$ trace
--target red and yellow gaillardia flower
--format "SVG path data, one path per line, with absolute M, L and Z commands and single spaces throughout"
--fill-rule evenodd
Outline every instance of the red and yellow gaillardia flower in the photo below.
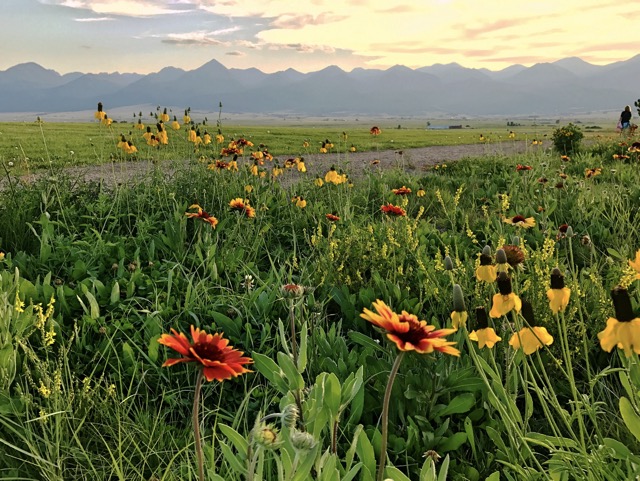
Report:
M 424 320 L 420 320 L 414 315 L 404 311 L 400 314 L 395 313 L 382 300 L 376 300 L 373 305 L 375 313 L 365 308 L 360 317 L 385 330 L 388 339 L 395 343 L 398 349 L 402 351 L 415 351 L 422 354 L 430 353 L 437 351 L 459 357 L 460 351 L 453 347 L 456 343 L 445 340 L 445 336 L 453 333 L 454 329 L 442 329 L 436 330 L 435 326 L 429 325 Z
M 469 339 L 478 343 L 478 347 L 482 350 L 485 346 L 490 349 L 494 347 L 494 345 L 502 339 L 501 337 L 497 336 L 494 329 L 488 326 L 488 319 L 486 309 L 483 307 L 478 307 L 475 309 L 476 325 L 476 329 L 469 333 Z
M 525 355 L 532 354 L 544 346 L 548 346 L 552 344 L 554 340 L 545 327 L 534 326 L 535 323 L 532 306 L 528 301 L 522 301 L 522 315 L 529 324 L 529 326 L 523 328 L 519 331 L 513 334 L 509 342 L 512 348 L 516 350 L 522 348 Z
M 586 168 L 585 171 L 585 178 L 591 178 L 597 176 L 601 174 L 602 170 L 601 168 Z
M 392 192 L 396 195 L 407 195 L 411 193 L 412 192 L 411 189 L 403 185 L 401 188 L 393 189 L 392 188 Z
M 205 378 L 209 381 L 222 381 L 236 377 L 250 371 L 243 366 L 253 363 L 251 358 L 244 356 L 244 352 L 235 349 L 229 345 L 229 341 L 223 337 L 223 334 L 209 334 L 191 325 L 191 343 L 184 334 L 171 329 L 173 334 L 164 334 L 158 339 L 158 343 L 167 346 L 180 354 L 182 358 L 169 358 L 164 362 L 163 367 L 177 364 L 194 362 L 200 364 Z
M 517 163 L 516 170 L 517 171 L 527 171 L 532 170 L 532 167 L 528 165 L 518 164 Z
M 506 273 L 502 272 L 497 277 L 497 281 L 499 292 L 493 296 L 493 303 L 489 315 L 493 318 L 497 318 L 505 315 L 512 310 L 520 312 L 522 305 L 520 298 L 514 293 L 512 291 L 511 279 Z
M 623 349 L 626 357 L 630 357 L 633 353 L 640 354 L 640 320 L 633 311 L 628 292 L 625 288 L 619 286 L 611 291 L 611 296 L 614 304 L 615 316 L 607 319 L 606 328 L 598 334 L 602 349 L 609 352 L 615 347 Z
M 336 222 L 340 220 L 340 217 L 334 214 L 328 213 L 330 214 L 326 214 L 326 216 L 325 216 L 328 220 L 332 222 Z
M 375 126 L 372 126 L 370 130 L 370 134 L 374 136 L 377 136 L 381 134 L 381 130 L 379 127 Z
M 249 205 L 248 199 L 236 198 L 230 201 L 229 206 L 232 210 L 236 210 L 244 213 L 247 217 L 251 218 L 255 217 L 255 209 Z
M 194 204 L 189 207 L 189 209 L 196 209 L 198 212 L 188 212 L 184 214 L 188 218 L 200 218 L 205 222 L 211 225 L 214 230 L 218 223 L 218 220 L 212 216 L 202 209 L 202 207 L 197 204 Z
M 551 275 L 550 289 L 546 293 L 549 300 L 549 307 L 554 314 L 564 311 L 568 305 L 570 298 L 571 290 L 564 285 L 564 276 L 558 268 L 554 268 Z
M 406 211 L 401 207 L 388 203 L 388 204 L 381 206 L 381 211 L 386 215 L 399 217 L 406 216 Z
M 535 226 L 535 219 L 532 217 L 524 218 L 526 217 L 519 215 L 509 218 L 504 218 L 503 221 L 508 224 L 524 228 L 530 228 Z

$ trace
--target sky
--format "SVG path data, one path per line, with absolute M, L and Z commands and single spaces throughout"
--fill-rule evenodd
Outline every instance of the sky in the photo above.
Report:
M 267 73 L 293 68 L 302 72 L 317 71 L 329 65 L 336 65 L 347 71 L 357 67 L 383 69 L 399 64 L 412 68 L 456 62 L 465 67 L 499 70 L 514 64 L 532 65 L 541 62 L 551 62 L 568 57 L 579 57 L 588 62 L 601 65 L 629 59 L 638 53 L 640 42 L 640 8 L 629 8 L 634 2 L 616 0 L 378 0 L 0 0 L 0 71 L 24 62 L 34 62 L 63 74 L 71 72 L 133 72 L 147 74 L 169 66 L 192 70 L 214 59 L 229 68 L 256 68 Z

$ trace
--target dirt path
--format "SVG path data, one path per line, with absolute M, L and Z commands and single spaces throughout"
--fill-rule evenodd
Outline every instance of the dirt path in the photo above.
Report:
M 394 151 L 394 150 L 349 153 L 345 154 L 315 154 L 305 157 L 305 164 L 309 173 L 313 175 L 324 174 L 332 165 L 345 170 L 352 178 L 356 178 L 371 170 L 386 170 L 400 167 L 409 172 L 420 173 L 430 166 L 441 163 L 455 161 L 466 158 L 500 155 L 508 156 L 517 153 L 531 152 L 535 149 L 545 148 L 549 145 L 533 146 L 524 141 L 481 144 L 469 144 L 450 146 L 433 146 Z M 64 171 L 79 181 L 101 181 L 110 186 L 144 180 L 158 167 L 153 163 L 146 160 L 136 162 L 122 162 L 69 168 Z M 176 162 L 165 162 L 161 166 L 170 177 L 177 167 Z M 27 182 L 32 179 L 25 176 L 20 179 Z M 286 157 L 279 158 L 281 166 Z

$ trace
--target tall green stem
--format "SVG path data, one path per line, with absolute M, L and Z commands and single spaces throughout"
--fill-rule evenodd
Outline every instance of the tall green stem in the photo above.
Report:
M 377 476 L 377 481 L 383 481 L 385 464 L 386 462 L 386 455 L 388 432 L 388 411 L 391 394 L 394 382 L 402 360 L 404 356 L 404 351 L 401 351 L 397 356 L 391 370 L 385 392 L 384 397 L 381 423 L 382 435 L 379 462 Z
M 197 459 L 199 480 L 204 481 L 204 466 L 199 421 L 199 402 L 203 377 L 203 370 L 201 367 L 198 371 L 194 396 L 193 411 L 193 415 L 192 417 L 195 442 L 196 455 Z

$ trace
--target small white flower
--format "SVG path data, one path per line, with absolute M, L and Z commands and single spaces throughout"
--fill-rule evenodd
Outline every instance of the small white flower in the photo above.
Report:
M 14 165 L 15 164 L 11 161 L 9 161 L 8 164 L 9 167 L 13 167 Z

